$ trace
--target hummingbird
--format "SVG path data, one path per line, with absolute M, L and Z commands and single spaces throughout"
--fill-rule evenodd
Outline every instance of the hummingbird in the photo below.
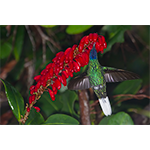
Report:
M 68 89 L 73 90 L 82 90 L 92 88 L 97 96 L 102 109 L 104 114 L 107 116 L 111 115 L 112 113 L 112 111 L 108 96 L 107 97 L 106 86 L 106 82 L 120 82 L 126 80 L 130 80 L 137 79 L 141 78 L 136 74 L 125 70 L 108 67 L 101 66 L 98 60 L 96 48 L 95 50 L 95 44 L 94 44 L 92 49 L 90 52 L 89 57 L 89 61 L 88 68 L 87 72 L 85 72 L 81 74 L 73 79 L 70 80 L 68 84 Z

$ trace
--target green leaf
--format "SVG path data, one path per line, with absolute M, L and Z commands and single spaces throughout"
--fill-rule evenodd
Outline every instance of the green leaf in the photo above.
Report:
M 73 91 L 67 90 L 66 91 L 62 93 L 58 92 L 55 96 L 55 101 L 52 101 L 48 92 L 44 92 L 44 93 L 40 99 L 38 100 L 37 105 L 40 106 L 41 110 L 42 113 L 43 111 L 45 116 L 46 114 L 46 118 L 47 117 L 51 115 L 59 112 L 64 113 L 65 113 L 74 117 L 79 118 L 79 116 L 75 113 L 74 108 L 74 104 L 75 100 L 79 99 L 78 98 L 77 94 Z
M 44 123 L 44 125 L 78 125 L 79 123 L 77 120 L 72 117 L 69 116 L 64 114 L 53 114 L 55 115 L 51 115 Z
M 19 60 L 22 50 L 23 43 L 24 39 L 25 27 L 23 26 L 18 26 L 17 31 L 15 42 L 14 51 L 13 52 L 16 60 Z
M 120 112 L 118 113 L 114 115 L 113 115 L 103 118 L 99 124 L 100 125 L 134 125 L 133 121 L 129 115 L 127 113 L 123 112 Z
M 60 96 L 60 100 L 63 104 L 63 106 L 61 110 L 61 112 L 68 114 L 72 116 L 74 116 L 78 118 L 80 117 L 75 113 L 74 108 L 74 104 L 75 100 L 79 99 L 78 98 L 78 95 L 73 91 L 68 90 L 63 93 L 58 96 Z
M 70 25 L 66 28 L 66 32 L 69 34 L 78 34 L 83 32 L 91 28 L 93 25 Z
M 5 88 L 5 92 L 8 100 L 8 102 L 14 114 L 18 121 L 21 119 L 21 115 L 23 115 L 24 109 L 24 101 L 20 93 L 9 83 L 8 82 L 3 80 L 2 78 L 1 80 L 3 83 Z
M 10 43 L 6 42 L 2 44 L 2 42 L 0 39 L 0 49 L 1 47 L 0 54 L 0 58 L 3 59 L 7 57 L 7 55 L 8 57 L 11 52 L 11 49 L 12 47 Z
M 58 93 L 57 95 L 56 93 L 55 100 L 56 101 L 52 101 L 48 92 L 44 92 L 44 93 L 39 100 L 38 99 L 37 105 L 40 106 L 41 110 L 42 113 L 43 111 L 46 116 L 47 117 L 55 113 L 56 113 L 60 112 L 63 106 L 62 101 L 61 103 L 61 98 Z
M 29 116 L 25 124 L 26 125 L 38 125 L 43 123 L 44 121 L 44 119 L 42 115 L 33 108 L 32 108 L 30 112 Z
M 124 41 L 124 33 L 126 30 L 130 30 L 131 28 L 131 26 L 127 25 L 105 25 L 104 27 L 103 25 L 102 31 L 106 31 L 108 34 L 109 36 L 107 40 L 106 38 L 107 46 L 107 47 L 104 51 L 104 53 L 111 50 L 111 48 L 113 45 L 114 44 L 118 42 L 119 43 L 123 43 Z
M 136 94 L 141 87 L 142 85 L 142 79 L 137 79 L 135 80 L 130 80 L 124 81 L 117 86 L 113 91 L 113 95 L 124 94 Z M 119 100 L 121 98 L 118 97 L 116 98 L 115 99 L 115 100 Z
M 45 28 L 51 28 L 57 25 L 39 25 Z

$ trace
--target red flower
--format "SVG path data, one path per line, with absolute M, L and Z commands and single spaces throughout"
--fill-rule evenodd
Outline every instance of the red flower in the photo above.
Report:
M 30 112 L 30 108 L 28 106 L 27 108 L 27 112 Z
M 38 113 L 40 110 L 40 108 L 36 106 L 33 106 L 36 110 Z
M 54 101 L 55 99 L 54 92 L 50 89 L 48 89 L 48 91 L 50 95 L 52 100 Z

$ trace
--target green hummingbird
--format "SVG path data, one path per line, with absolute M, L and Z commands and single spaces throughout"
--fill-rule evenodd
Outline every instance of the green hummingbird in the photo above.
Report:
M 102 109 L 104 114 L 107 116 L 112 114 L 112 111 L 108 96 L 107 97 L 106 86 L 106 82 L 120 82 L 126 80 L 138 79 L 140 78 L 137 74 L 127 71 L 110 67 L 105 67 L 101 66 L 99 62 L 98 63 L 97 52 L 95 48 L 95 44 L 94 43 L 92 50 L 90 51 L 89 58 L 89 63 L 87 72 L 85 72 L 81 74 L 73 79 L 69 81 L 68 88 L 68 89 L 73 90 L 80 90 L 92 88 L 97 96 Z

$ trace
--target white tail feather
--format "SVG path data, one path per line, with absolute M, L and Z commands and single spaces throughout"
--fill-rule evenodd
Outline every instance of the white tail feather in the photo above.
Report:
M 110 103 L 108 97 L 104 98 L 99 99 L 100 104 L 103 111 L 106 116 L 113 114 L 112 113 L 112 111 Z

